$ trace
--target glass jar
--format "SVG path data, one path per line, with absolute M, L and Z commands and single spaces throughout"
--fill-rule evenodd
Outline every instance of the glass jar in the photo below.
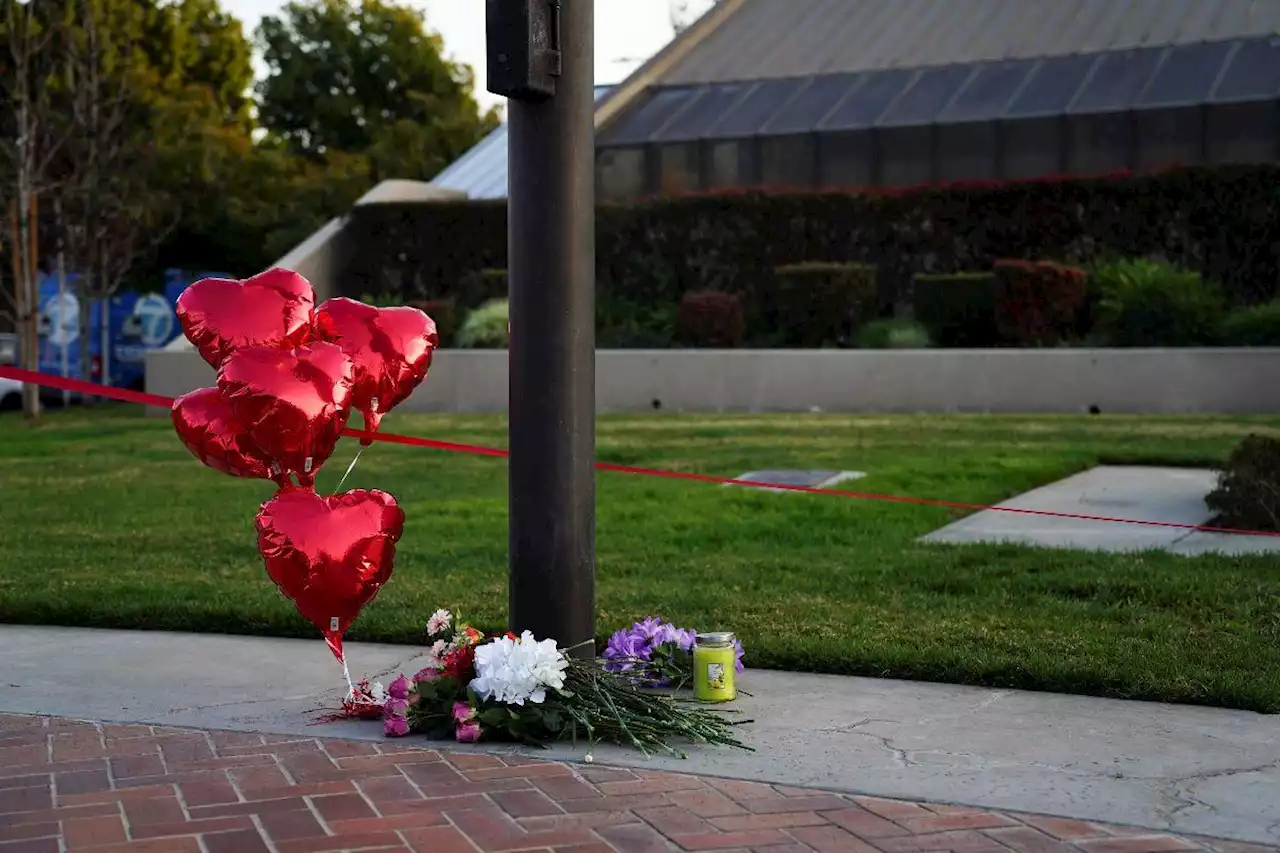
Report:
M 736 673 L 736 635 L 731 632 L 710 632 L 697 635 L 693 655 L 695 699 L 705 702 L 726 702 L 736 699 L 735 677 Z

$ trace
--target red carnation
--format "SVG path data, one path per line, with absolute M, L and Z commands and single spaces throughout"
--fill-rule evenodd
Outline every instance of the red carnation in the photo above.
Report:
M 471 680 L 473 673 L 475 650 L 475 645 L 464 645 L 447 653 L 440 658 L 443 665 L 443 676 L 452 677 L 460 683 L 467 683 Z

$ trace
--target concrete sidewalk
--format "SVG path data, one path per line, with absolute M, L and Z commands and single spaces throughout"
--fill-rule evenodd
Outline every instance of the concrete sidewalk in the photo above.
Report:
M 884 680 L 748 671 L 742 685 L 755 695 L 736 704 L 754 721 L 744 732 L 755 754 L 696 748 L 687 759 L 646 759 L 622 750 L 598 748 L 594 764 L 677 771 L 844 792 L 1051 815 L 1271 844 L 1280 843 L 1280 719 L 1243 712 Z M 343 688 L 340 671 L 320 641 L 0 626 L 0 712 L 50 715 L 75 719 L 381 741 L 380 727 L 373 723 L 312 724 L 319 708 L 336 706 Z M 349 644 L 347 653 L 355 676 L 415 672 L 412 647 Z M 581 760 L 586 750 L 563 747 L 529 754 L 567 761 Z M 508 755 L 520 752 L 503 746 L 495 751 Z
M 1237 556 L 1280 554 L 1280 537 L 1221 534 L 1176 528 L 986 510 L 976 512 L 925 536 L 921 541 L 940 544 L 1015 543 L 1040 547 L 1091 551 L 1132 552 L 1157 549 L 1184 556 L 1218 553 Z M 1204 500 L 1218 482 L 1218 473 L 1212 470 L 1145 466 L 1099 466 L 1020 495 L 997 506 L 1005 508 L 1197 526 L 1210 525 L 1213 514 Z

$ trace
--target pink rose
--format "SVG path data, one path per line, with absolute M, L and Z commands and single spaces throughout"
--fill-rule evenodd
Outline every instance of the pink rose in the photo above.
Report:
M 433 667 L 426 667 L 414 675 L 414 683 L 427 682 L 432 682 L 438 679 L 441 674 L 441 670 Z
M 398 698 L 389 698 L 384 705 L 384 715 L 387 717 L 397 716 L 402 717 L 406 717 L 409 704 L 406 699 Z
M 462 743 L 475 743 L 480 739 L 481 733 L 481 728 L 478 722 L 471 721 L 458 725 L 455 731 L 455 737 L 457 742 Z
M 461 725 L 470 722 L 475 719 L 476 713 L 469 703 L 461 701 L 455 701 L 452 707 L 452 716 L 456 724 Z
M 409 688 L 409 681 L 401 674 L 390 684 L 387 690 L 389 696 L 395 699 L 403 700 L 407 699 Z
M 406 718 L 402 716 L 387 716 L 384 721 L 384 735 L 388 737 L 401 737 L 409 734 L 409 726 Z

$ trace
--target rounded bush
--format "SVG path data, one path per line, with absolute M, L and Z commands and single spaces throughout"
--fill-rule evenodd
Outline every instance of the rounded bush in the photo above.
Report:
M 460 348 L 502 349 L 508 347 L 509 335 L 509 307 L 507 299 L 489 301 L 467 314 L 457 334 L 456 343 Z
M 1280 439 L 1261 435 L 1250 435 L 1245 438 L 1232 453 L 1221 471 L 1218 487 L 1205 498 L 1210 509 L 1218 513 L 1216 523 L 1241 529 L 1271 531 L 1280 530 Z
M 995 307 L 996 324 L 1002 340 L 1017 346 L 1024 347 L 1057 345 L 1072 338 L 1078 327 L 1080 315 L 1087 301 L 1087 273 L 1082 269 L 1048 261 L 999 260 L 994 267 Z
M 1267 303 L 1240 309 L 1229 314 L 1223 322 L 1221 339 L 1223 344 L 1229 346 L 1260 347 L 1271 347 L 1280 346 L 1280 298 Z
M 1199 273 L 1163 262 L 1143 259 L 1129 259 L 1099 266 L 1092 275 L 1099 298 L 1095 314 L 1098 335 L 1107 345 L 1123 347 L 1170 347 L 1211 345 L 1218 339 L 1225 310 L 1224 296 L 1217 283 L 1203 278 Z
M 928 330 L 922 324 L 909 320 L 885 319 L 871 322 L 859 329 L 857 335 L 857 346 L 862 349 L 923 349 L 932 346 Z

